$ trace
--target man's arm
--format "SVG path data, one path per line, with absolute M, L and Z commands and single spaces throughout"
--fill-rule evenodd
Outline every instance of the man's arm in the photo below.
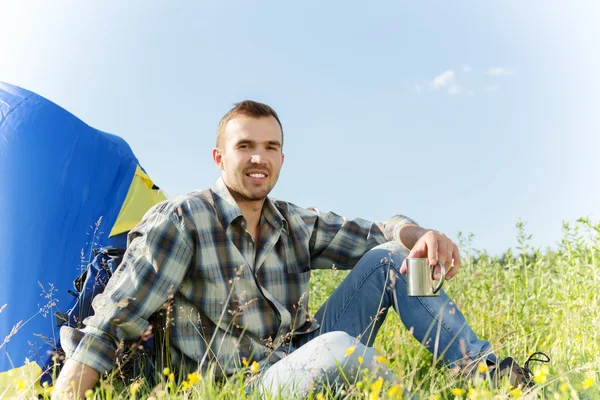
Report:
M 57 380 L 63 390 L 74 392 L 70 382 L 76 381 L 75 393 L 79 395 L 92 387 L 97 381 L 100 374 L 110 371 L 113 367 L 117 346 L 120 341 L 136 340 L 149 326 L 147 318 L 164 304 L 172 292 L 178 290 L 190 266 L 194 245 L 187 218 L 188 210 L 169 201 L 153 207 L 129 234 L 129 245 L 121 264 L 109 281 L 103 293 L 99 294 L 93 301 L 94 315 L 84 321 L 86 327 L 81 330 L 69 327 L 61 327 L 61 343 L 68 359 Z
M 409 224 L 413 226 L 417 226 L 416 222 L 405 216 L 397 215 L 384 222 L 372 222 L 360 218 L 350 219 L 343 217 L 332 212 L 322 212 L 316 209 L 307 209 L 314 215 L 304 220 L 312 227 L 309 245 L 312 269 L 330 269 L 333 265 L 339 269 L 351 269 L 365 253 L 378 245 L 391 241 L 399 241 L 402 226 Z
M 72 393 L 74 398 L 80 399 L 84 397 L 86 391 L 93 388 L 99 380 L 99 373 L 92 368 L 74 360 L 68 359 L 62 369 L 56 382 L 52 398 L 55 399 L 61 399 L 67 394 Z
M 315 209 L 308 209 L 317 215 L 314 225 L 310 245 L 312 264 L 311 268 L 322 269 L 329 269 L 334 265 L 340 269 L 352 268 L 366 252 L 377 245 L 390 241 L 397 241 L 410 252 L 407 258 L 428 258 L 431 265 L 435 265 L 439 261 L 443 263 L 447 270 L 446 279 L 451 279 L 456 273 L 460 264 L 460 256 L 457 246 L 445 235 L 434 230 L 422 228 L 410 218 L 400 215 L 395 216 L 383 223 L 367 221 L 359 218 L 351 220 L 330 212 L 320 212 Z M 407 265 L 403 264 L 400 269 L 400 273 L 405 273 Z

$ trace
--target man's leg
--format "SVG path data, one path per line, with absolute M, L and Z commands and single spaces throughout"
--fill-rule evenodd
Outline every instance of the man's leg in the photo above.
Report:
M 407 297 L 406 292 L 406 283 L 405 276 L 400 274 L 399 270 L 407 253 L 399 244 L 392 242 L 376 247 L 363 256 L 352 271 L 322 306 L 315 316 L 322 328 L 314 335 L 298 338 L 297 347 L 319 334 L 335 331 L 342 331 L 360 339 L 364 345 L 371 347 L 389 308 L 394 308 L 407 328 L 411 330 L 415 338 L 423 344 L 434 356 L 435 360 L 440 360 L 449 365 L 463 366 L 474 361 L 483 356 L 492 363 L 497 363 L 496 357 L 490 351 L 490 343 L 479 339 L 473 331 L 456 305 L 442 289 L 439 297 Z
M 301 347 L 266 370 L 258 383 L 258 388 L 262 398 L 283 398 L 287 399 L 306 398 L 310 392 L 318 391 L 326 385 L 330 390 L 334 390 L 341 385 L 354 383 L 359 376 L 361 369 L 367 368 L 375 373 L 374 379 L 382 378 L 389 385 L 400 383 L 387 367 L 375 359 L 376 353 L 372 348 L 365 346 L 354 338 L 344 332 L 337 331 L 323 334 L 309 341 Z

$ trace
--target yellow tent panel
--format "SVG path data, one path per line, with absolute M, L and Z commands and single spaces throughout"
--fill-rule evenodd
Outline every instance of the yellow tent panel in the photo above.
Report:
M 160 189 L 155 188 L 154 184 L 148 175 L 138 165 L 136 170 L 125 200 L 122 206 L 116 221 L 110 233 L 111 237 L 130 230 L 139 223 L 147 211 L 153 206 L 167 199 L 166 195 Z

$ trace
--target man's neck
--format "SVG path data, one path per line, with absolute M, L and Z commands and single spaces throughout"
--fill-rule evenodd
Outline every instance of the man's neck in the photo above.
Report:
M 247 223 L 248 230 L 254 235 L 254 232 L 258 229 L 260 221 L 262 211 L 265 199 L 254 201 L 245 201 L 235 199 Z
M 243 198 L 236 192 L 228 188 L 247 223 L 247 230 L 252 236 L 257 247 L 260 245 L 260 235 L 261 237 L 260 221 L 261 215 L 265 200 L 264 198 L 260 200 L 250 200 Z

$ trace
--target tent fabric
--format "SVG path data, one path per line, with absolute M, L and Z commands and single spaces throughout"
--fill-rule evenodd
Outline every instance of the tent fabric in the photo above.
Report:
M 144 215 L 146 211 L 154 205 L 166 199 L 166 197 L 162 191 L 154 189 L 154 183 L 138 164 L 128 192 L 116 221 L 110 233 L 111 237 L 131 230 L 141 219 Z
M 50 352 L 59 341 L 59 328 L 56 323 L 55 312 L 66 312 L 76 301 L 66 290 L 73 290 L 73 281 L 91 261 L 94 249 L 102 247 L 125 247 L 127 233 L 141 218 L 150 207 L 166 198 L 142 168 L 127 142 L 120 137 L 94 129 L 61 107 L 30 91 L 0 81 L 0 277 L 0 373 L 23 367 L 29 361 L 43 367 L 51 363 Z

